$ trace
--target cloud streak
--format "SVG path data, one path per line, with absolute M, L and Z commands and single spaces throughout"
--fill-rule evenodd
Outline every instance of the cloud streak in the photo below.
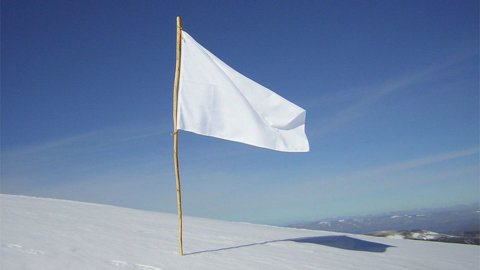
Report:
M 415 85 L 429 80 L 434 78 L 436 74 L 457 64 L 475 55 L 474 53 L 465 53 L 457 56 L 452 57 L 448 60 L 438 64 L 433 64 L 425 68 L 396 79 L 392 79 L 383 83 L 368 87 L 361 88 L 361 92 L 365 93 L 356 101 L 349 106 L 342 109 L 326 120 L 322 125 L 312 132 L 312 136 L 321 137 L 333 132 L 347 124 L 365 115 L 369 107 L 386 97 Z
M 410 171 L 413 175 L 418 175 L 419 172 L 415 171 L 414 169 L 462 158 L 478 155 L 480 151 L 480 147 L 476 146 L 459 150 L 425 156 L 409 160 L 396 162 L 388 164 L 375 166 L 361 170 L 346 172 L 347 173 L 320 176 L 320 182 L 318 177 L 309 176 L 310 180 L 306 180 L 300 189 L 302 191 L 306 190 L 310 191 L 321 190 L 329 190 L 327 189 L 337 190 L 340 188 L 345 188 L 349 190 L 354 186 L 358 184 L 363 188 L 370 189 L 367 183 L 372 184 L 378 180 L 382 180 L 382 182 L 387 183 L 389 179 L 397 179 L 396 177 L 402 173 Z M 476 167 L 478 171 L 478 164 L 475 164 Z M 434 170 L 434 175 L 437 176 L 437 175 Z M 359 190 L 351 190 L 357 192 Z
M 4 154 L 10 157 L 15 157 L 37 153 L 43 152 L 64 147 L 71 145 L 88 140 L 96 136 L 100 132 L 96 131 L 84 133 L 65 137 L 40 143 L 33 145 L 25 146 L 14 150 L 8 151 Z
M 40 154 L 50 151 L 62 149 L 72 146 L 82 144 L 94 145 L 97 147 L 100 145 L 108 145 L 122 143 L 130 143 L 134 141 L 142 140 L 167 134 L 167 131 L 156 130 L 152 127 L 144 128 L 118 127 L 116 128 L 110 128 L 97 130 L 68 136 L 47 141 L 41 142 L 36 144 L 23 146 L 18 148 L 5 151 L 2 155 L 7 158 L 13 158 L 25 156 L 25 155 Z
M 377 167 L 359 171 L 349 174 L 348 178 L 367 178 L 389 174 L 391 173 L 404 171 L 421 167 L 438 163 L 455 159 L 469 156 L 474 155 L 479 153 L 479 147 L 472 147 L 465 149 L 443 153 L 419 158 L 395 163 Z

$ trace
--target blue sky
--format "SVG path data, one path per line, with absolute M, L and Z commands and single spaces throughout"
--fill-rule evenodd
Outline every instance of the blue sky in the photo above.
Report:
M 166 212 L 176 212 L 175 185 L 172 156 L 172 90 L 175 59 L 175 16 L 182 16 L 184 29 L 205 47 L 235 69 L 307 110 L 306 130 L 311 149 L 309 153 L 283 153 L 180 131 L 179 155 L 185 215 L 273 224 L 283 224 L 335 216 L 377 213 L 385 211 L 445 206 L 479 201 L 479 1 L 84 1 L 6 1 L 1 2 L 1 192 L 95 202 Z

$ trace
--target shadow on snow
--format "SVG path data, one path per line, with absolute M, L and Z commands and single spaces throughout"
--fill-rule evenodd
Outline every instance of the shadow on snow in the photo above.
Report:
M 357 239 L 349 236 L 341 235 L 335 235 L 333 236 L 322 236 L 308 237 L 288 239 L 267 241 L 242 245 L 223 248 L 200 251 L 184 254 L 187 255 L 191 255 L 203 253 L 222 251 L 253 246 L 264 245 L 272 243 L 290 241 L 288 242 L 306 243 L 326 246 L 336 248 L 348 250 L 368 252 L 384 252 L 390 247 L 395 247 L 389 245 L 363 240 Z

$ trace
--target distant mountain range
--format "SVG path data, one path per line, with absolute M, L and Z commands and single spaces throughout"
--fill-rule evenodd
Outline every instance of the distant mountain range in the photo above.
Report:
M 464 236 L 456 236 L 439 233 L 434 232 L 426 230 L 412 230 L 410 231 L 379 231 L 366 234 L 368 235 L 382 237 L 402 239 L 418 240 L 433 241 L 455 243 L 480 245 L 479 231 L 470 231 L 465 233 Z
M 480 240 L 480 205 L 477 203 L 466 205 L 459 205 L 451 207 L 430 209 L 418 209 L 410 211 L 398 211 L 375 215 L 330 218 L 309 222 L 289 225 L 289 227 L 331 231 L 389 237 L 411 239 L 475 244 L 479 244 Z

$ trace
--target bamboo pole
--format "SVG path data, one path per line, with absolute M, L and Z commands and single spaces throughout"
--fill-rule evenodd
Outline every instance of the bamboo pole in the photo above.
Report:
M 182 211 L 181 198 L 180 179 L 178 161 L 178 140 L 177 117 L 178 93 L 180 70 L 181 48 L 181 19 L 178 15 L 176 19 L 177 24 L 176 47 L 176 62 L 174 82 L 173 97 L 173 144 L 174 166 L 176 181 L 177 204 L 178 218 L 178 229 L 179 251 L 179 255 L 183 256 L 182 228 Z

